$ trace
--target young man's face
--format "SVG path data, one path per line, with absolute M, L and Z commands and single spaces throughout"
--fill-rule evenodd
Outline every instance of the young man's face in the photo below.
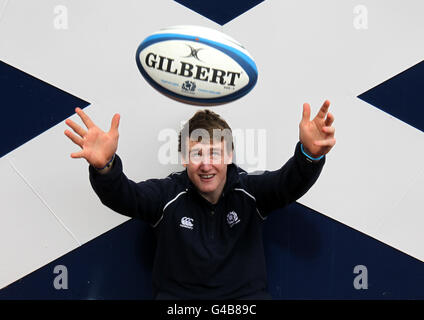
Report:
M 187 172 L 190 179 L 197 188 L 200 194 L 212 203 L 216 203 L 220 196 L 224 187 L 226 180 L 227 168 L 227 164 L 232 161 L 232 152 L 229 154 L 225 154 L 225 146 L 223 141 L 219 141 L 211 143 L 201 143 L 189 140 L 189 162 L 183 166 L 187 166 Z

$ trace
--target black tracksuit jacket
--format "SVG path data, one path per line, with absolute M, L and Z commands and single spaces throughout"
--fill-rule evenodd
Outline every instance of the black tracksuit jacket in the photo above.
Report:
M 103 204 L 120 214 L 141 219 L 153 226 L 157 239 L 157 244 L 153 270 L 153 294 L 156 299 L 254 299 L 271 298 L 267 291 L 267 281 L 265 261 L 262 239 L 262 223 L 269 213 L 298 199 L 316 182 L 325 162 L 325 157 L 318 161 L 311 161 L 302 152 L 298 141 L 294 154 L 283 167 L 274 171 L 265 171 L 260 174 L 249 174 L 234 164 L 229 164 L 227 168 L 227 179 L 221 196 L 216 204 L 211 204 L 198 193 L 193 183 L 189 180 L 186 170 L 174 173 L 163 179 L 150 179 L 137 183 L 127 178 L 123 172 L 122 160 L 117 155 L 111 171 L 103 175 L 98 173 L 93 167 L 89 166 L 90 179 L 91 185 Z

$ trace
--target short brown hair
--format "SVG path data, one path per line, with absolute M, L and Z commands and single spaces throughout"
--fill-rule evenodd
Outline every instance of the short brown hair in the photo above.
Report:
M 232 131 L 230 127 L 227 122 L 216 113 L 210 110 L 207 109 L 196 112 L 185 124 L 179 134 L 178 141 L 178 151 L 181 152 L 186 146 L 186 139 L 182 139 L 182 132 L 188 133 L 188 137 L 191 137 L 192 132 L 197 129 L 203 129 L 208 132 L 210 137 L 214 137 L 213 131 L 217 129 L 229 131 L 231 135 L 230 137 L 231 141 L 231 150 L 234 150 L 234 146 L 233 142 Z M 224 138 L 221 134 L 221 142 Z

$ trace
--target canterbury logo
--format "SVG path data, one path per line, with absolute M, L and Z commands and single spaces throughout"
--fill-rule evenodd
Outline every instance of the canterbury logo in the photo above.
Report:
M 188 228 L 189 229 L 193 229 L 193 223 L 194 219 L 192 218 L 187 217 L 183 217 L 181 220 L 180 227 Z

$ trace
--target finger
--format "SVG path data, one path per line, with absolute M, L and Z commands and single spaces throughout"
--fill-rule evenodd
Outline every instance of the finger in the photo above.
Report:
M 88 129 L 95 126 L 91 119 L 90 119 L 86 113 L 84 113 L 82 109 L 78 108 L 75 109 L 76 112 L 80 117 Z
M 334 121 L 334 117 L 332 113 L 328 112 L 327 117 L 325 121 L 325 126 L 331 126 Z
M 83 149 L 82 151 L 73 153 L 71 155 L 72 158 L 83 158 L 84 156 L 84 154 Z
M 310 105 L 308 103 L 304 103 L 303 106 L 302 122 L 303 121 L 310 121 Z
M 119 114 L 115 114 L 113 118 L 112 117 L 111 127 L 109 131 L 109 132 L 114 131 L 118 131 L 119 124 L 120 120 L 120 116 Z
M 327 133 L 328 134 L 334 135 L 335 131 L 335 128 L 330 126 L 325 126 L 323 127 L 322 128 L 323 132 Z
M 328 100 L 326 100 L 323 104 L 318 113 L 316 117 L 321 119 L 325 119 L 328 109 L 330 105 L 330 101 Z
M 70 131 L 69 130 L 65 130 L 65 135 L 76 144 L 82 148 L 83 144 L 83 139 L 74 134 Z
M 335 145 L 336 141 L 336 139 L 334 138 L 329 138 L 331 139 L 319 140 L 318 140 L 313 143 L 317 146 L 326 147 L 331 147 Z
M 72 128 L 76 133 L 82 137 L 84 137 L 86 134 L 86 130 L 85 130 L 80 126 L 76 123 L 69 119 L 68 118 L 65 122 L 68 126 Z

